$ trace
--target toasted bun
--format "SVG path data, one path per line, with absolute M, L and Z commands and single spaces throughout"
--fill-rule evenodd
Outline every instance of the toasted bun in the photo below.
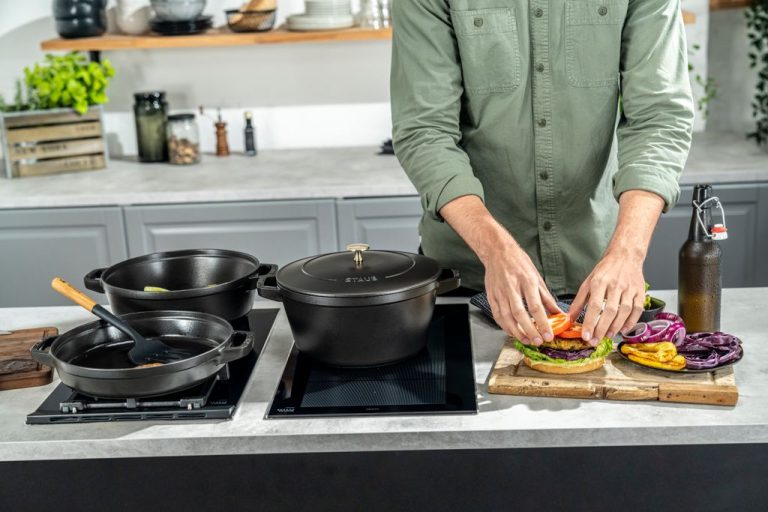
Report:
M 593 348 L 589 343 L 584 341 L 581 339 L 567 339 L 556 337 L 551 341 L 544 341 L 541 346 L 542 347 L 560 350 L 581 350 Z
M 540 372 L 554 374 L 576 374 L 590 372 L 598 369 L 602 367 L 604 363 L 604 357 L 586 360 L 580 364 L 566 365 L 541 361 L 534 361 L 527 357 L 523 357 L 523 362 L 529 367 Z

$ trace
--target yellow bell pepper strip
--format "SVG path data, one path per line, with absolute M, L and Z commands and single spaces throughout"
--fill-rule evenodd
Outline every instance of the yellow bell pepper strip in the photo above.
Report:
M 686 364 L 685 358 L 677 354 L 676 346 L 670 342 L 660 342 L 656 343 L 623 344 L 621 350 L 630 360 L 646 366 L 670 370 L 681 370 L 685 368 Z

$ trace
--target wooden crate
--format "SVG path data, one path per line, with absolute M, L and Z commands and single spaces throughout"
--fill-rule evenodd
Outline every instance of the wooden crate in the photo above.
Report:
M 68 172 L 101 169 L 107 166 L 107 149 L 103 130 L 102 111 L 101 107 L 92 107 L 85 114 L 80 115 L 69 109 L 60 109 L 44 111 L 5 113 L 0 113 L 0 139 L 6 176 L 10 178 L 63 173 Z

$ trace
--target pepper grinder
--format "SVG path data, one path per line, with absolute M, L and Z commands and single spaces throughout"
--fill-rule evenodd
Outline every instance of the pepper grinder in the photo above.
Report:
M 217 117 L 214 121 L 216 140 L 216 155 L 221 157 L 230 155 L 230 153 L 227 136 L 227 123 L 222 120 L 221 111 L 220 107 L 217 111 Z M 200 104 L 199 109 L 200 114 L 213 120 L 214 119 L 206 114 L 204 107 Z

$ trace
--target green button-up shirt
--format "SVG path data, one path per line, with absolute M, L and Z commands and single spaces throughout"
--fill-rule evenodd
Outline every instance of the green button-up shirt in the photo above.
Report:
M 478 289 L 483 288 L 483 268 L 473 252 L 438 214 L 443 205 L 460 196 L 474 194 L 483 199 L 490 212 L 526 250 L 550 287 L 555 293 L 575 292 L 605 250 L 615 224 L 620 193 L 634 188 L 657 193 L 670 208 L 679 198 L 678 180 L 689 151 L 694 110 L 688 75 L 684 27 L 679 0 L 399 0 L 393 3 L 394 35 L 391 81 L 394 147 L 401 164 L 419 192 L 425 213 L 420 226 L 423 252 L 462 272 L 463 285 Z

